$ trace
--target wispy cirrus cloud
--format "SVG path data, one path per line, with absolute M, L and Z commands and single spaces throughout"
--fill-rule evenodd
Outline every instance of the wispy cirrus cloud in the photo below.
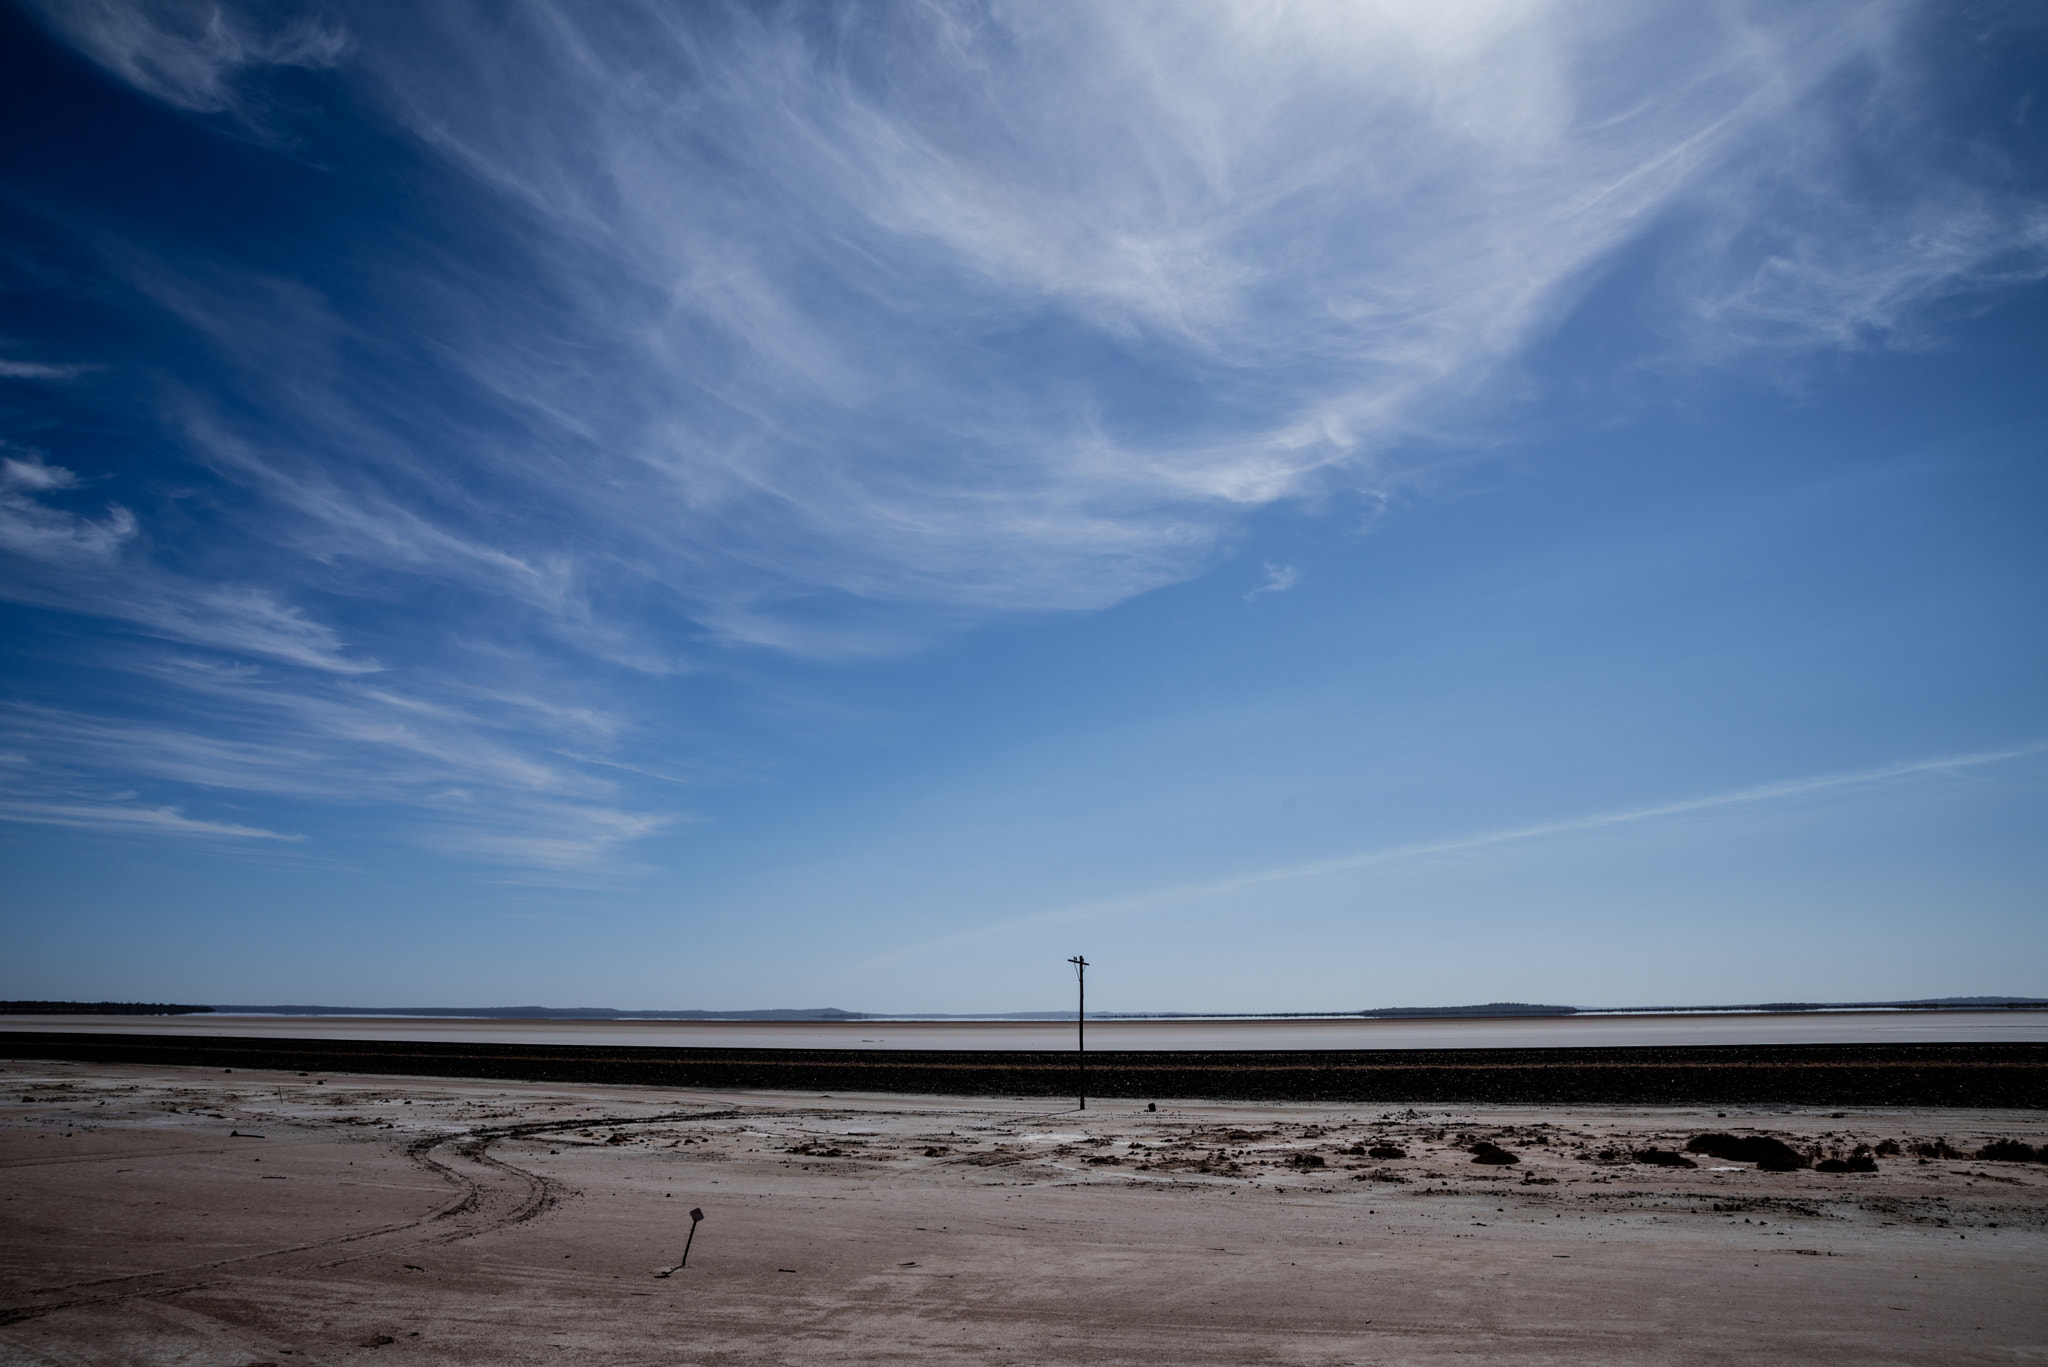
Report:
M 46 506 L 40 497 L 49 492 L 74 488 L 80 482 L 71 471 L 46 464 L 37 453 L 28 453 L 23 457 L 0 457 L 0 548 L 31 561 L 72 563 L 105 561 L 136 533 L 135 517 L 126 508 L 111 507 L 99 521 Z
M 135 545 L 140 529 L 136 515 L 123 505 L 110 504 L 97 516 L 54 506 L 48 496 L 79 490 L 83 483 L 72 470 L 46 463 L 37 452 L 0 458 L 0 551 L 12 556 L 15 570 L 0 590 L 0 596 L 19 602 L 113 618 L 151 635 L 235 652 L 265 656 L 322 671 L 352 674 L 377 670 L 376 664 L 346 656 L 337 633 L 259 585 L 201 581 L 166 569 Z
M 413 667 L 405 683 L 370 683 L 383 670 L 346 653 L 336 632 L 257 588 L 203 582 L 164 568 L 138 540 L 138 521 L 123 507 L 92 515 L 49 505 L 47 498 L 87 492 L 78 475 L 29 453 L 0 461 L 0 548 L 14 553 L 22 571 L 4 590 L 15 601 L 115 618 L 148 638 L 189 643 L 212 653 L 181 655 L 102 642 L 102 663 L 147 684 L 149 702 L 114 717 L 32 702 L 0 709 L 0 729 L 20 742 L 0 820 L 143 835 L 275 836 L 272 832 L 185 815 L 179 806 L 96 800 L 93 779 L 109 776 L 217 795 L 240 794 L 407 814 L 397 824 L 414 843 L 500 865 L 558 868 L 588 867 L 628 842 L 686 819 L 670 798 L 664 811 L 624 808 L 616 769 L 630 769 L 644 789 L 675 785 L 605 754 L 631 728 L 624 720 L 558 686 L 519 682 L 523 658 L 502 657 L 496 680 Z
M 624 844 L 687 819 L 672 797 L 652 809 L 626 805 L 687 780 L 637 773 L 630 787 L 597 756 L 562 753 L 555 744 L 576 725 L 564 722 L 535 738 L 529 711 L 511 708 L 484 717 L 449 705 L 338 680 L 322 692 L 283 683 L 272 670 L 222 669 L 203 661 L 170 658 L 149 673 L 170 692 L 166 717 L 108 718 L 74 710 L 17 705 L 0 711 L 0 728 L 22 762 L 4 774 L 13 801 L 0 804 L 0 821 L 83 824 L 95 812 L 105 828 L 186 833 L 187 827 L 166 820 L 155 827 L 133 812 L 162 809 L 84 801 L 95 775 L 119 774 L 141 783 L 223 798 L 273 799 L 378 814 L 413 844 L 501 865 L 573 868 L 595 864 Z
M 1299 581 L 1300 576 L 1297 566 L 1267 562 L 1262 567 L 1265 577 L 1264 582 L 1242 595 L 1247 602 L 1267 594 L 1285 592 L 1292 589 Z
M 93 366 L 26 361 L 0 358 L 0 379 L 35 380 L 67 380 L 88 372 Z
M 1211 901 L 1258 888 L 1308 881 L 1379 867 L 1448 856 L 1467 856 L 1498 848 L 1646 824 L 1733 808 L 1789 801 L 1835 791 L 1882 787 L 1934 775 L 1946 775 L 2048 753 L 2048 740 L 1983 751 L 1902 762 L 1865 769 L 1774 781 L 1667 802 L 1376 849 L 1159 888 L 1052 909 L 892 951 L 859 964 L 861 970 L 875 969 L 944 946 L 1050 926 L 1129 915 Z
M 266 393 L 313 447 L 229 458 L 220 428 L 192 438 L 342 545 L 531 593 L 539 577 L 573 616 L 563 577 L 620 575 L 659 582 L 713 636 L 774 649 L 844 651 L 858 622 L 828 629 L 784 605 L 822 591 L 948 613 L 1096 607 L 1200 570 L 1243 508 L 1333 487 L 1398 481 L 1400 444 L 1446 428 L 1562 313 L 1607 261 L 1654 230 L 1672 233 L 1673 327 L 1713 345 L 1832 347 L 1883 336 L 1927 300 L 1997 275 L 2040 273 L 2048 215 L 2006 186 L 1964 183 L 1912 137 L 1917 91 L 1908 47 L 1916 6 L 1566 6 L 1510 0 L 1462 5 L 940 6 L 804 13 L 625 2 L 608 5 L 327 9 L 321 52 L 472 188 L 496 238 L 539 269 L 540 291 L 417 272 L 410 325 L 467 393 L 517 417 L 517 436 L 451 431 L 501 486 L 553 502 L 562 518 L 521 530 L 444 490 L 407 489 L 392 474 L 431 401 L 392 386 L 367 408 L 333 367 L 332 343 L 363 329 L 333 298 L 282 285 L 224 300 L 152 270 L 147 283 L 219 339 L 297 360 Z M 116 72 L 167 99 L 232 101 L 237 72 L 302 59 L 294 38 L 268 58 L 232 8 L 116 5 L 65 9 L 62 29 Z M 564 526 L 606 528 L 575 569 L 538 564 Z M 1847 175 L 1840 150 L 1881 140 L 1896 171 L 1883 184 Z M 1073 369 L 1074 352 L 1115 356 L 1114 387 Z
M 14 601 L 100 618 L 265 668 L 259 683 L 181 673 L 133 750 L 47 723 L 93 764 L 189 783 L 453 811 L 443 843 L 497 857 L 554 823 L 574 850 L 605 851 L 686 816 L 622 777 L 677 767 L 678 755 L 636 755 L 614 675 L 675 678 L 759 655 L 834 659 L 901 651 L 998 614 L 1096 609 L 1205 571 L 1265 504 L 1399 488 L 1526 393 L 1521 364 L 1622 259 L 1654 255 L 1641 303 L 1673 365 L 1802 354 L 1907 339 L 1930 302 L 2048 270 L 2048 219 L 2035 188 L 1954 158 L 1927 126 L 1941 99 L 1915 62 L 1923 4 L 1262 3 L 763 6 L 657 3 L 263 7 L 180 0 L 48 1 L 45 22 L 114 77 L 187 115 L 266 120 L 272 152 L 315 183 L 324 138 L 388 142 L 393 180 L 329 173 L 352 228 L 301 261 L 108 225 L 64 204 L 29 206 L 65 228 L 104 279 L 192 344 L 140 380 L 100 370 L 80 384 L 134 384 L 208 505 L 196 532 L 169 495 L 86 480 L 76 455 L 10 460 L 0 515 Z M 319 114 L 270 98 L 274 76 L 320 78 Z M 473 686 L 480 670 L 514 680 L 494 701 Z M 1273 566 L 1254 596 L 1291 587 L 1293 569 Z M 146 650 L 116 667 L 148 677 Z
M 213 839 L 297 842 L 304 839 L 303 835 L 190 817 L 176 807 L 145 807 L 116 803 L 71 803 L 19 801 L 0 795 L 0 821 L 68 828 L 103 833 L 185 836 Z
M 282 65 L 313 67 L 330 65 L 347 44 L 343 34 L 313 18 L 271 23 L 252 13 L 220 5 L 184 3 L 174 0 L 68 0 L 42 9 L 50 24 L 97 62 L 139 90 L 184 109 L 199 112 L 220 112 L 234 107 L 243 97 L 235 88 L 235 77 L 246 69 Z

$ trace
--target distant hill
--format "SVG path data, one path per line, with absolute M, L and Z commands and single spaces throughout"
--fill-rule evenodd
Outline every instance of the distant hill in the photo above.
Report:
M 832 1008 L 738 1010 L 632 1010 L 609 1008 L 554 1008 L 535 1006 L 485 1007 L 344 1007 L 309 1005 L 222 1005 L 194 1009 L 242 1015 L 508 1019 L 613 1020 L 635 1019 L 800 1021 L 863 1020 L 874 1016 Z
M 1835 1002 L 1784 1002 L 1735 1005 L 1598 1008 L 1603 1014 L 1718 1012 L 1794 1012 L 1844 1010 L 1907 1009 L 1983 1009 L 2048 1007 L 2048 998 L 1992 996 L 1974 996 L 1881 1001 Z
M 1480 1005 L 1441 1007 L 1394 1007 L 1367 1009 L 1357 1012 L 1359 1016 L 1371 1018 L 1461 1017 L 1529 1017 L 1576 1015 L 1581 1008 L 1569 1006 L 1506 1002 L 1494 1002 Z
M 215 1009 L 211 1006 L 150 1003 L 27 1001 L 0 1001 L 0 1014 L 70 1015 L 75 1014 L 147 1015 L 154 1016 L 212 1013 Z

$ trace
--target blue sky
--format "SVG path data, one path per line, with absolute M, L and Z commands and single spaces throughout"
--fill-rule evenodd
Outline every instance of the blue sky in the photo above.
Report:
M 2048 992 L 2043 362 L 2048 359 L 2048 29 L 2026 6 L 1654 4 L 198 4 L 172 0 L 37 0 L 6 12 L 0 153 L 0 854 L 8 868 L 0 995 L 221 1001 L 1007 1010 L 1060 1006 L 1071 953 L 1089 954 L 1105 1008 L 1278 1010 L 1511 999 L 1603 1004 Z

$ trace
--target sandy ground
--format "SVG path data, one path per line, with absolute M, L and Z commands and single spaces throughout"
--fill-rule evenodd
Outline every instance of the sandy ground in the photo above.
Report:
M 2048 1010 L 1955 1012 L 1870 1011 L 1523 1018 L 1413 1019 L 1090 1021 L 1087 1028 L 1089 1049 L 1148 1051 L 1563 1048 L 1736 1045 L 2048 1042 Z M 743 1022 L 502 1020 L 419 1018 L 208 1016 L 79 1016 L 0 1016 L 0 1031 L 191 1035 L 203 1037 L 437 1041 L 457 1043 L 795 1049 L 956 1050 L 1068 1050 L 1075 1044 L 1073 1022 Z
M 2042 1112 L 1557 1109 L 1397 1112 L 1239 1104 L 1111 1104 L 1079 1114 L 1043 1102 L 765 1094 L 10 1063 L 0 1082 L 0 1364 L 1052 1363 L 2023 1364 L 2048 1360 L 2048 1166 L 1910 1156 L 1916 1142 L 1972 1150 L 1993 1136 L 2048 1143 Z M 1875 1174 L 1772 1173 L 1704 1157 L 1695 1169 L 1644 1165 L 1628 1155 L 1714 1130 L 1767 1133 L 1827 1151 L 1901 1141 Z M 1476 1165 L 1467 1146 L 1484 1137 L 1520 1155 L 1514 1166 Z M 680 1260 L 693 1206 L 705 1213 L 686 1268 L 657 1277 Z M 1406 1150 L 1399 1160 L 1354 1152 L 1376 1142 Z

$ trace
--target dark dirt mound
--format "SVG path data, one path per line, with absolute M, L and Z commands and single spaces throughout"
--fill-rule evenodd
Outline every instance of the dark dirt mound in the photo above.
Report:
M 1996 1140 L 1979 1149 L 1975 1157 L 1984 1160 L 2014 1162 L 2048 1162 L 2048 1150 L 2039 1149 L 2016 1140 Z
M 1821 1160 L 1814 1165 L 1816 1171 L 1826 1173 L 1877 1172 L 1877 1166 L 1873 1158 L 1865 1154 L 1844 1159 L 1832 1158 Z
M 1487 1141 L 1481 1141 L 1472 1145 L 1469 1151 L 1474 1154 L 1473 1163 L 1492 1165 L 1511 1165 L 1520 1163 L 1519 1156 Z
M 1397 1146 L 1383 1144 L 1374 1146 L 1366 1150 L 1366 1155 L 1376 1159 L 1386 1160 L 1395 1159 L 1404 1159 L 1408 1156 L 1405 1150 Z
M 1763 1171 L 1790 1171 L 1807 1166 L 1810 1160 L 1781 1141 L 1767 1136 L 1738 1136 L 1722 1133 L 1698 1135 L 1687 1143 L 1687 1153 L 1699 1153 L 1729 1161 L 1753 1163 Z

